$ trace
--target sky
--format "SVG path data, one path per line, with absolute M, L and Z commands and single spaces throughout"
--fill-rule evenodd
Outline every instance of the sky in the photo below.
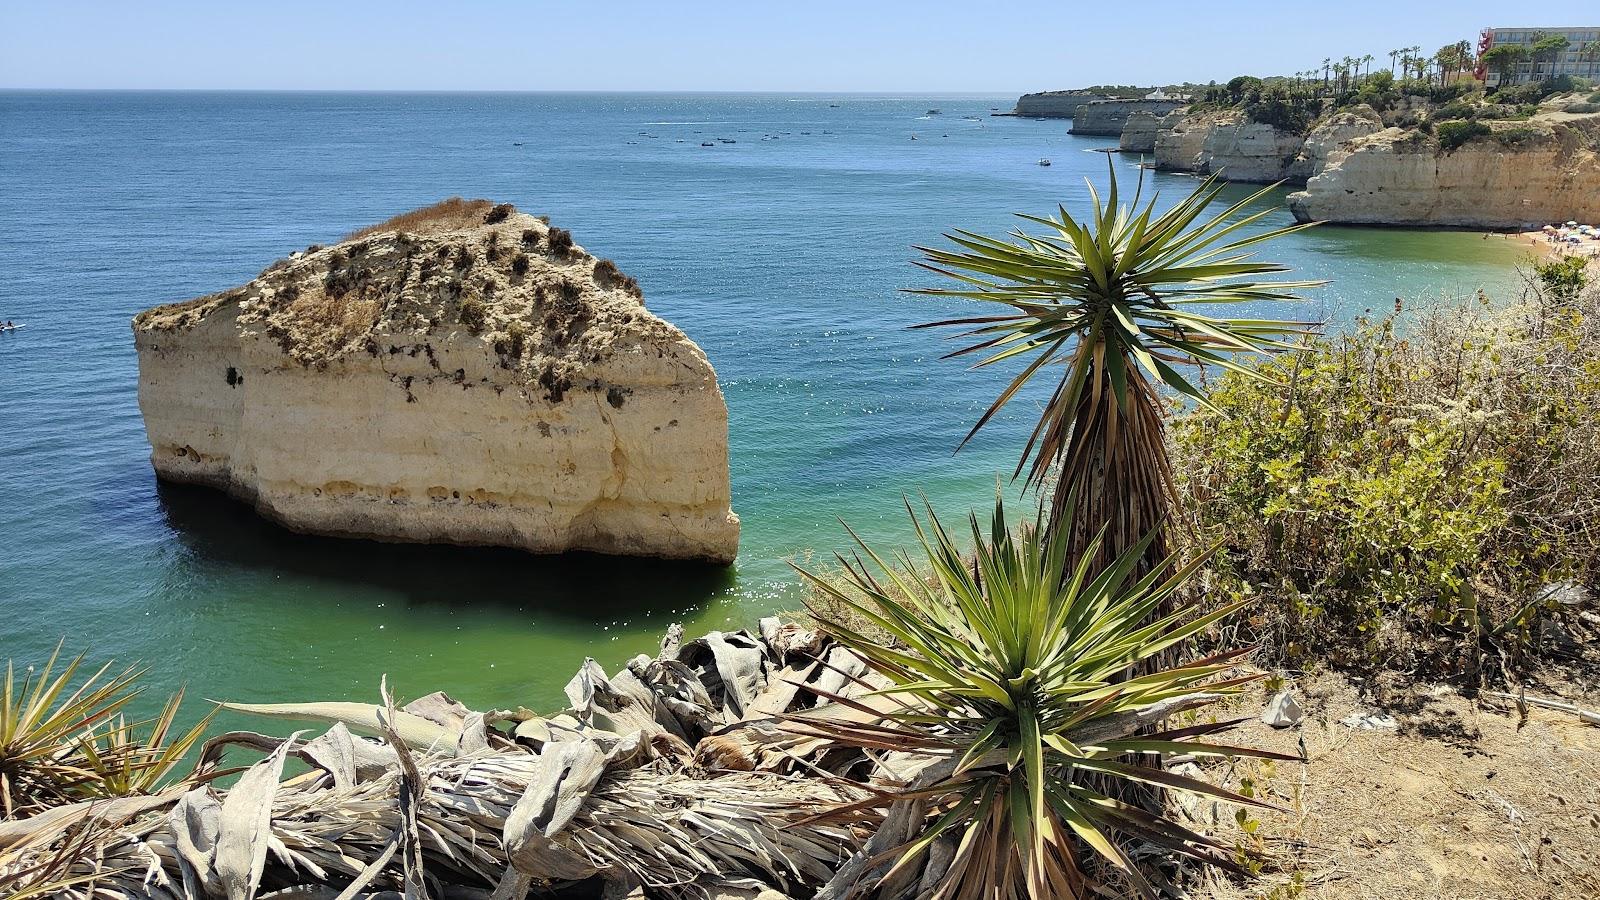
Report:
M 491 2 L 326 0 L 322 2 L 75 2 L 71 0 L 0 0 L 0 88 L 411 90 L 954 92 L 1013 93 L 1105 83 L 1144 84 L 1221 81 L 1238 74 L 1282 74 L 1320 67 L 1322 58 L 1371 54 L 1386 63 L 1389 49 L 1418 44 L 1430 52 L 1489 26 L 1582 25 L 1502 2 L 1397 0 L 1307 5 L 1280 0 L 1237 2 L 1053 2 L 852 0 L 588 2 Z

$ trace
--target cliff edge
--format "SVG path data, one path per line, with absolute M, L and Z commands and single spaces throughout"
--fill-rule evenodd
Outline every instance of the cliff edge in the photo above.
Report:
M 574 244 L 569 233 L 507 206 L 455 198 L 280 261 L 240 288 L 143 312 L 132 321 L 139 363 L 139 401 L 159 478 L 222 488 L 288 528 L 311 533 L 395 541 L 507 546 L 538 552 L 586 550 L 612 554 L 732 562 L 740 526 L 730 507 L 726 408 L 710 363 L 688 336 L 646 310 L 636 281 Z
M 1571 219 L 1600 220 L 1600 117 L 1559 115 L 1539 116 L 1526 123 L 1493 123 L 1454 147 L 1446 145 L 1436 136 L 1392 127 L 1352 141 L 1331 152 L 1319 174 L 1309 179 L 1304 190 L 1288 196 L 1289 207 L 1298 220 L 1356 224 L 1397 224 L 1452 227 L 1523 228 Z

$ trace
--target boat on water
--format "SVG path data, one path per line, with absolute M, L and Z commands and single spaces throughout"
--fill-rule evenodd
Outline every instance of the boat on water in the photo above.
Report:
M 27 327 L 26 323 L 5 323 L 0 325 L 0 333 L 4 333 L 16 331 L 21 329 Z
M 940 109 L 928 109 L 925 114 L 930 116 L 935 115 L 941 115 L 942 113 Z
M 1048 167 L 1052 165 L 1051 159 L 1047 158 L 1042 158 L 1038 161 L 1038 165 L 1044 167 Z
M 710 141 L 705 141 L 701 143 L 701 147 L 714 147 L 716 144 Z

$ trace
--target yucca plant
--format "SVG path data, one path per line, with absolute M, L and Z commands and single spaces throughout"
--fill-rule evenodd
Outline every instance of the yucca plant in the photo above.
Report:
M 129 722 L 122 711 L 140 693 L 136 683 L 145 671 L 135 665 L 114 673 L 111 661 L 77 681 L 85 657 L 82 653 L 60 666 L 61 649 L 59 645 L 37 673 L 30 667 L 19 681 L 13 663 L 7 661 L 4 685 L 0 689 L 0 818 L 25 816 L 45 807 L 79 800 L 150 792 L 168 778 L 202 735 L 210 716 L 173 740 L 173 726 L 182 694 L 173 697 L 154 720 Z
M 960 282 L 960 287 L 913 289 L 914 294 L 972 299 L 1005 307 L 995 314 L 935 321 L 919 327 L 961 326 L 972 341 L 948 356 L 980 355 L 977 369 L 1017 358 L 1027 363 L 973 426 L 963 444 L 979 431 L 1035 377 L 1062 370 L 1018 461 L 1017 475 L 1027 472 L 1025 484 L 1040 488 L 1058 467 L 1049 521 L 1072 527 L 1070 550 L 1080 555 L 1104 527 L 1100 564 L 1141 543 L 1147 548 L 1146 567 L 1166 556 L 1168 515 L 1173 506 L 1171 471 L 1163 437 L 1165 412 L 1158 388 L 1163 385 L 1203 405 L 1207 398 L 1185 370 L 1212 364 L 1253 377 L 1263 377 L 1257 369 L 1237 365 L 1233 354 L 1287 351 L 1312 323 L 1220 316 L 1205 312 L 1209 306 L 1298 300 L 1294 292 L 1323 282 L 1262 280 L 1288 268 L 1252 258 L 1252 247 L 1309 226 L 1295 225 L 1247 235 L 1242 231 L 1276 211 L 1273 206 L 1242 214 L 1273 191 L 1270 185 L 1213 215 L 1206 214 L 1227 186 L 1213 175 L 1166 212 L 1157 212 L 1158 196 L 1143 203 L 1143 173 L 1132 203 L 1121 204 L 1115 169 L 1110 163 L 1109 191 L 1104 203 L 1091 182 L 1092 216 L 1080 222 L 1060 206 L 1057 217 L 1019 216 L 1047 230 L 1039 236 L 1016 230 L 1003 240 L 960 230 L 946 236 L 957 249 L 916 248 L 925 255 L 919 265 Z
M 1170 559 L 1140 577 L 1134 571 L 1152 539 L 1148 535 L 1104 568 L 1093 564 L 1098 552 L 1070 555 L 1067 527 L 1045 534 L 1041 520 L 1014 534 L 998 499 L 987 534 L 975 515 L 970 520 L 974 552 L 968 559 L 929 508 L 925 518 L 912 513 L 922 559 L 902 553 L 890 563 L 857 538 L 860 553 L 838 557 L 839 580 L 801 572 L 824 600 L 811 610 L 823 629 L 891 684 L 871 702 L 827 695 L 854 717 L 814 713 L 792 717 L 791 726 L 860 748 L 923 755 L 931 761 L 921 774 L 887 800 L 927 804 L 925 827 L 903 846 L 873 848 L 894 864 L 874 884 L 883 884 L 921 861 L 941 838 L 957 849 L 934 897 L 945 900 L 1085 897 L 1093 890 L 1079 859 L 1084 847 L 1103 858 L 1145 896 L 1155 896 L 1125 849 L 1129 840 L 1238 872 L 1230 847 L 1169 819 L 1107 795 L 1104 782 L 1132 782 L 1188 791 L 1245 805 L 1264 803 L 1160 768 L 1161 755 L 1292 757 L 1203 740 L 1244 720 L 1194 723 L 1147 732 L 1153 724 L 1216 701 L 1259 676 L 1233 674 L 1243 649 L 1136 676 L 1138 666 L 1187 641 L 1244 604 L 1229 604 L 1202 615 L 1172 614 L 1142 624 L 1206 560 L 1203 555 L 1180 566 Z M 837 810 L 841 818 L 887 801 L 881 798 Z
M 156 717 L 146 722 L 129 721 L 121 713 L 106 725 L 87 734 L 73 749 L 81 758 L 79 766 L 90 774 L 79 791 L 88 797 L 114 797 L 155 793 L 176 773 L 190 752 L 200 741 L 219 707 L 215 707 L 187 730 L 176 734 L 174 727 L 184 694 L 182 688 L 170 698 Z

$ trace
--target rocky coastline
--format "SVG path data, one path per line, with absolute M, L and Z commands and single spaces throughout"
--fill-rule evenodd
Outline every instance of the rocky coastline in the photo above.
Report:
M 1457 146 L 1408 117 L 1393 125 L 1368 106 L 1356 105 L 1319 117 L 1304 134 L 1253 120 L 1240 109 L 1177 109 L 1158 119 L 1144 110 L 1126 116 L 1119 134 L 1120 151 L 1152 155 L 1156 170 L 1212 175 L 1243 183 L 1285 183 L 1302 189 L 1290 195 L 1289 206 L 1299 221 L 1392 226 L 1521 229 L 1570 220 L 1600 220 L 1600 114 L 1568 114 L 1557 100 L 1526 120 L 1492 124 Z
M 1113 136 L 1120 137 L 1130 118 L 1139 112 L 1155 116 L 1164 116 L 1184 106 L 1183 102 L 1172 100 L 1138 99 L 1109 99 L 1087 102 L 1077 109 L 1068 133 L 1083 135 Z

